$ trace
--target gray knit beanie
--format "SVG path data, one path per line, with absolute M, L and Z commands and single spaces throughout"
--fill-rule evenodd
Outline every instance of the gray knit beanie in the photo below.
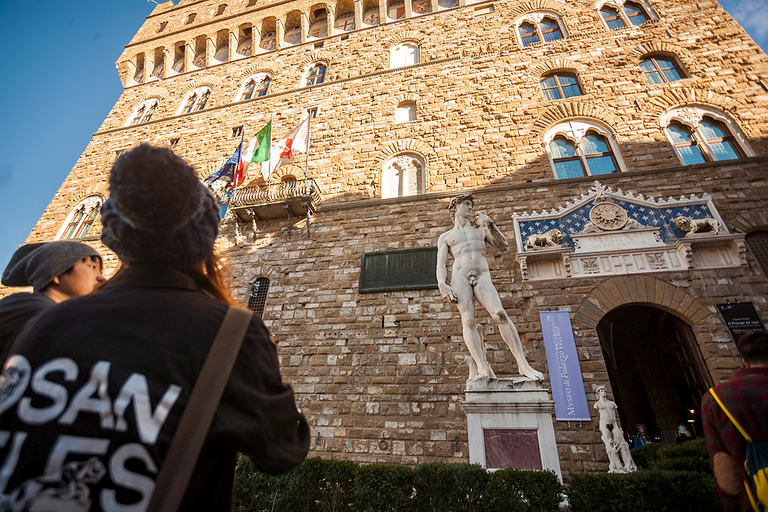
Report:
M 109 180 L 111 197 L 102 205 L 101 212 L 103 229 L 101 239 L 104 244 L 111 249 L 128 265 L 147 263 L 170 264 L 179 269 L 188 268 L 201 261 L 211 252 L 217 235 L 220 216 L 218 202 L 199 180 L 193 168 L 167 148 L 142 144 L 119 156 L 113 165 Z
M 1 284 L 15 287 L 32 286 L 35 292 L 42 290 L 56 277 L 64 273 L 75 265 L 79 261 L 90 256 L 98 257 L 101 263 L 101 257 L 96 250 L 86 244 L 74 241 L 54 241 L 50 242 L 27 244 L 21 247 L 14 253 L 2 276 Z

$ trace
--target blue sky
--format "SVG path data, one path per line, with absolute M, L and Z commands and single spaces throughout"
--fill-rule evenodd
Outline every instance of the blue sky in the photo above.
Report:
M 0 217 L 0 270 L 4 268 L 17 246 L 23 243 L 61 184 L 120 95 L 122 89 L 114 62 L 156 4 L 142 0 L 0 0 L 0 47 L 3 51 L 3 62 L 0 74 Z M 768 11 L 765 0 L 725 0 L 720 3 L 735 17 L 762 48 L 768 48 Z

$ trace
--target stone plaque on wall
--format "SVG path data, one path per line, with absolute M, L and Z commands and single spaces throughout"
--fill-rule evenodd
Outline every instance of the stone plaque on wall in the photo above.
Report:
M 533 429 L 497 429 L 483 429 L 486 460 L 486 467 L 490 469 L 515 468 L 519 469 L 542 470 L 542 464 L 537 430 Z
M 359 293 L 367 293 L 398 290 L 405 290 L 437 288 L 436 270 L 437 260 L 437 246 L 370 252 L 363 253 L 361 263 L 361 270 L 359 284 Z

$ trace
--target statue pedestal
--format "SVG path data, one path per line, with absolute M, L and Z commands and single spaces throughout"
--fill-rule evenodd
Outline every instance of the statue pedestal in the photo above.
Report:
M 500 469 L 505 468 L 551 470 L 562 480 L 552 418 L 555 402 L 549 399 L 549 394 L 540 381 L 535 381 L 525 378 L 499 379 L 486 377 L 469 381 L 465 393 L 466 401 L 461 403 L 467 415 L 470 463 L 476 463 L 488 469 Z

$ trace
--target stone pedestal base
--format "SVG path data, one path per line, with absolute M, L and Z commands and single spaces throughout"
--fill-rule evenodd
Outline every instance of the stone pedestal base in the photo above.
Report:
M 554 471 L 562 482 L 552 419 L 554 401 L 550 400 L 548 390 L 543 387 L 541 382 L 529 380 L 525 378 L 505 379 L 481 378 L 469 382 L 465 393 L 466 401 L 462 403 L 467 416 L 470 462 L 478 464 L 488 469 L 514 468 L 519 469 L 546 469 Z

